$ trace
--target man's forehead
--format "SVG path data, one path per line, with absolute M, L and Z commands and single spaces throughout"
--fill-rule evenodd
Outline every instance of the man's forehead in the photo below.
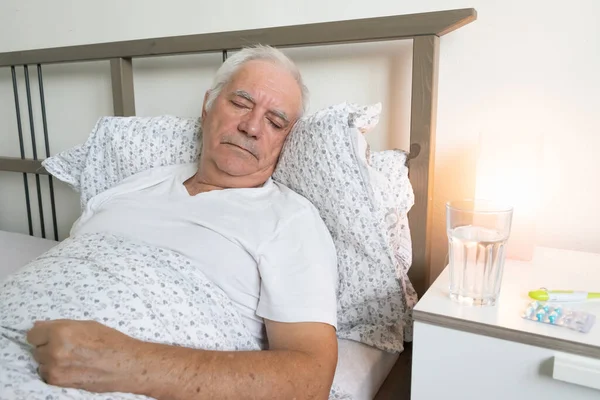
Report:
M 277 108 L 285 111 L 287 115 L 294 115 L 299 108 L 301 103 L 301 91 L 297 81 L 294 78 L 286 69 L 271 62 L 260 60 L 254 60 L 246 63 L 237 71 L 230 81 L 227 90 L 229 94 L 241 96 L 255 102 L 260 101 L 265 94 L 269 100 L 274 100 L 277 104 Z

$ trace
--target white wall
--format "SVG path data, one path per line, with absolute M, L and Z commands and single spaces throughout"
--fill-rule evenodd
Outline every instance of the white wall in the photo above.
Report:
M 36 48 L 151 37 L 241 29 L 469 7 L 477 8 L 479 20 L 441 39 L 436 168 L 435 211 L 434 262 L 439 269 L 445 258 L 444 201 L 473 194 L 475 151 L 479 134 L 506 137 L 506 147 L 497 151 L 508 151 L 530 135 L 543 136 L 540 185 L 541 191 L 537 214 L 538 244 L 557 247 L 600 252 L 600 208 L 597 204 L 600 193 L 596 177 L 600 171 L 598 117 L 600 85 L 600 30 L 595 21 L 600 12 L 600 1 L 584 0 L 568 4 L 553 0 L 491 2 L 482 0 L 360 1 L 341 0 L 290 2 L 266 0 L 247 2 L 230 0 L 214 1 L 172 0 L 168 2 L 130 1 L 36 1 L 6 0 L 0 3 L 0 52 Z M 313 91 L 313 109 L 335 101 L 384 102 L 384 119 L 371 141 L 376 149 L 386 147 L 389 141 L 385 136 L 389 130 L 402 137 L 400 143 L 405 145 L 409 96 L 410 44 L 398 42 L 361 46 L 359 52 L 341 45 L 334 50 L 296 49 L 289 54 L 297 58 Z M 45 71 L 53 152 L 64 149 L 84 139 L 98 115 L 111 113 L 109 76 L 106 62 L 65 66 L 49 66 Z M 175 59 L 143 60 L 135 63 L 137 107 L 140 115 L 163 113 L 196 114 L 210 75 L 219 65 L 219 55 L 206 55 Z M 0 69 L 0 155 L 18 155 L 10 73 Z M 0 173 L 0 229 L 23 230 L 22 217 L 11 213 L 22 212 L 21 178 Z M 77 200 L 64 188 L 60 188 L 63 219 L 70 220 L 77 214 Z M 68 231 L 68 221 L 61 224 L 61 235 Z

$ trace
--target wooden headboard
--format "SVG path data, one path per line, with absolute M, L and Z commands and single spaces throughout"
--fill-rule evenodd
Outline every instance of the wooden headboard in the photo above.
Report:
M 258 43 L 282 48 L 291 47 L 394 40 L 405 39 L 413 41 L 412 91 L 410 118 L 410 179 L 415 195 L 415 203 L 409 214 L 409 219 L 413 249 L 413 262 L 409 276 L 418 293 L 422 294 L 428 286 L 430 273 L 430 247 L 432 231 L 432 207 L 436 120 L 439 38 L 475 20 L 476 12 L 473 8 L 444 11 L 269 28 L 115 42 L 0 53 L 0 67 L 10 68 L 12 73 L 20 151 L 20 158 L 0 157 L 0 171 L 11 171 L 23 174 L 30 235 L 33 235 L 28 177 L 31 173 L 35 176 L 42 237 L 46 235 L 44 222 L 40 178 L 47 173 L 41 165 L 42 158 L 50 156 L 43 87 L 42 66 L 47 64 L 110 60 L 114 116 L 135 116 L 135 101 L 132 64 L 136 58 L 184 54 L 221 52 L 226 59 L 227 52 Z M 29 77 L 29 66 L 37 68 L 42 112 L 45 149 L 44 157 L 37 154 L 36 149 Z M 20 67 L 24 69 L 33 154 L 31 160 L 25 157 L 23 131 L 15 70 Z M 54 237 L 58 240 L 52 176 L 48 176 Z

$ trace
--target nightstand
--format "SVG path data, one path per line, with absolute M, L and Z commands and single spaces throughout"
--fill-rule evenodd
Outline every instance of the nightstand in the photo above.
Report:
M 583 400 L 600 399 L 600 300 L 577 303 L 563 303 L 563 306 L 595 313 L 597 320 L 589 333 L 583 333 L 522 319 L 521 314 L 531 300 L 527 295 L 528 291 L 540 288 L 600 291 L 600 254 L 588 253 L 537 247 L 532 262 L 506 260 L 501 292 L 496 305 L 492 307 L 477 307 L 461 305 L 451 301 L 448 296 L 448 267 L 440 275 L 414 308 L 414 329 L 411 396 L 413 400 L 445 399 L 476 400 L 506 399 Z

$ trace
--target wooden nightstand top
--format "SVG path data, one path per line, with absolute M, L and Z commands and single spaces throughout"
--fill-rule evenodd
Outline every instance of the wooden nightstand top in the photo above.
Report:
M 527 295 L 528 291 L 544 287 L 555 290 L 565 290 L 600 291 L 600 254 L 537 247 L 532 262 L 506 260 L 501 292 L 495 307 L 476 307 L 457 304 L 448 298 L 448 268 L 444 270 L 414 308 L 414 320 L 512 341 L 583 355 L 600 359 L 600 299 L 577 303 L 563 303 L 564 307 L 587 311 L 596 315 L 596 322 L 590 331 L 585 334 L 561 327 L 552 326 L 523 319 L 521 314 L 531 300 Z

